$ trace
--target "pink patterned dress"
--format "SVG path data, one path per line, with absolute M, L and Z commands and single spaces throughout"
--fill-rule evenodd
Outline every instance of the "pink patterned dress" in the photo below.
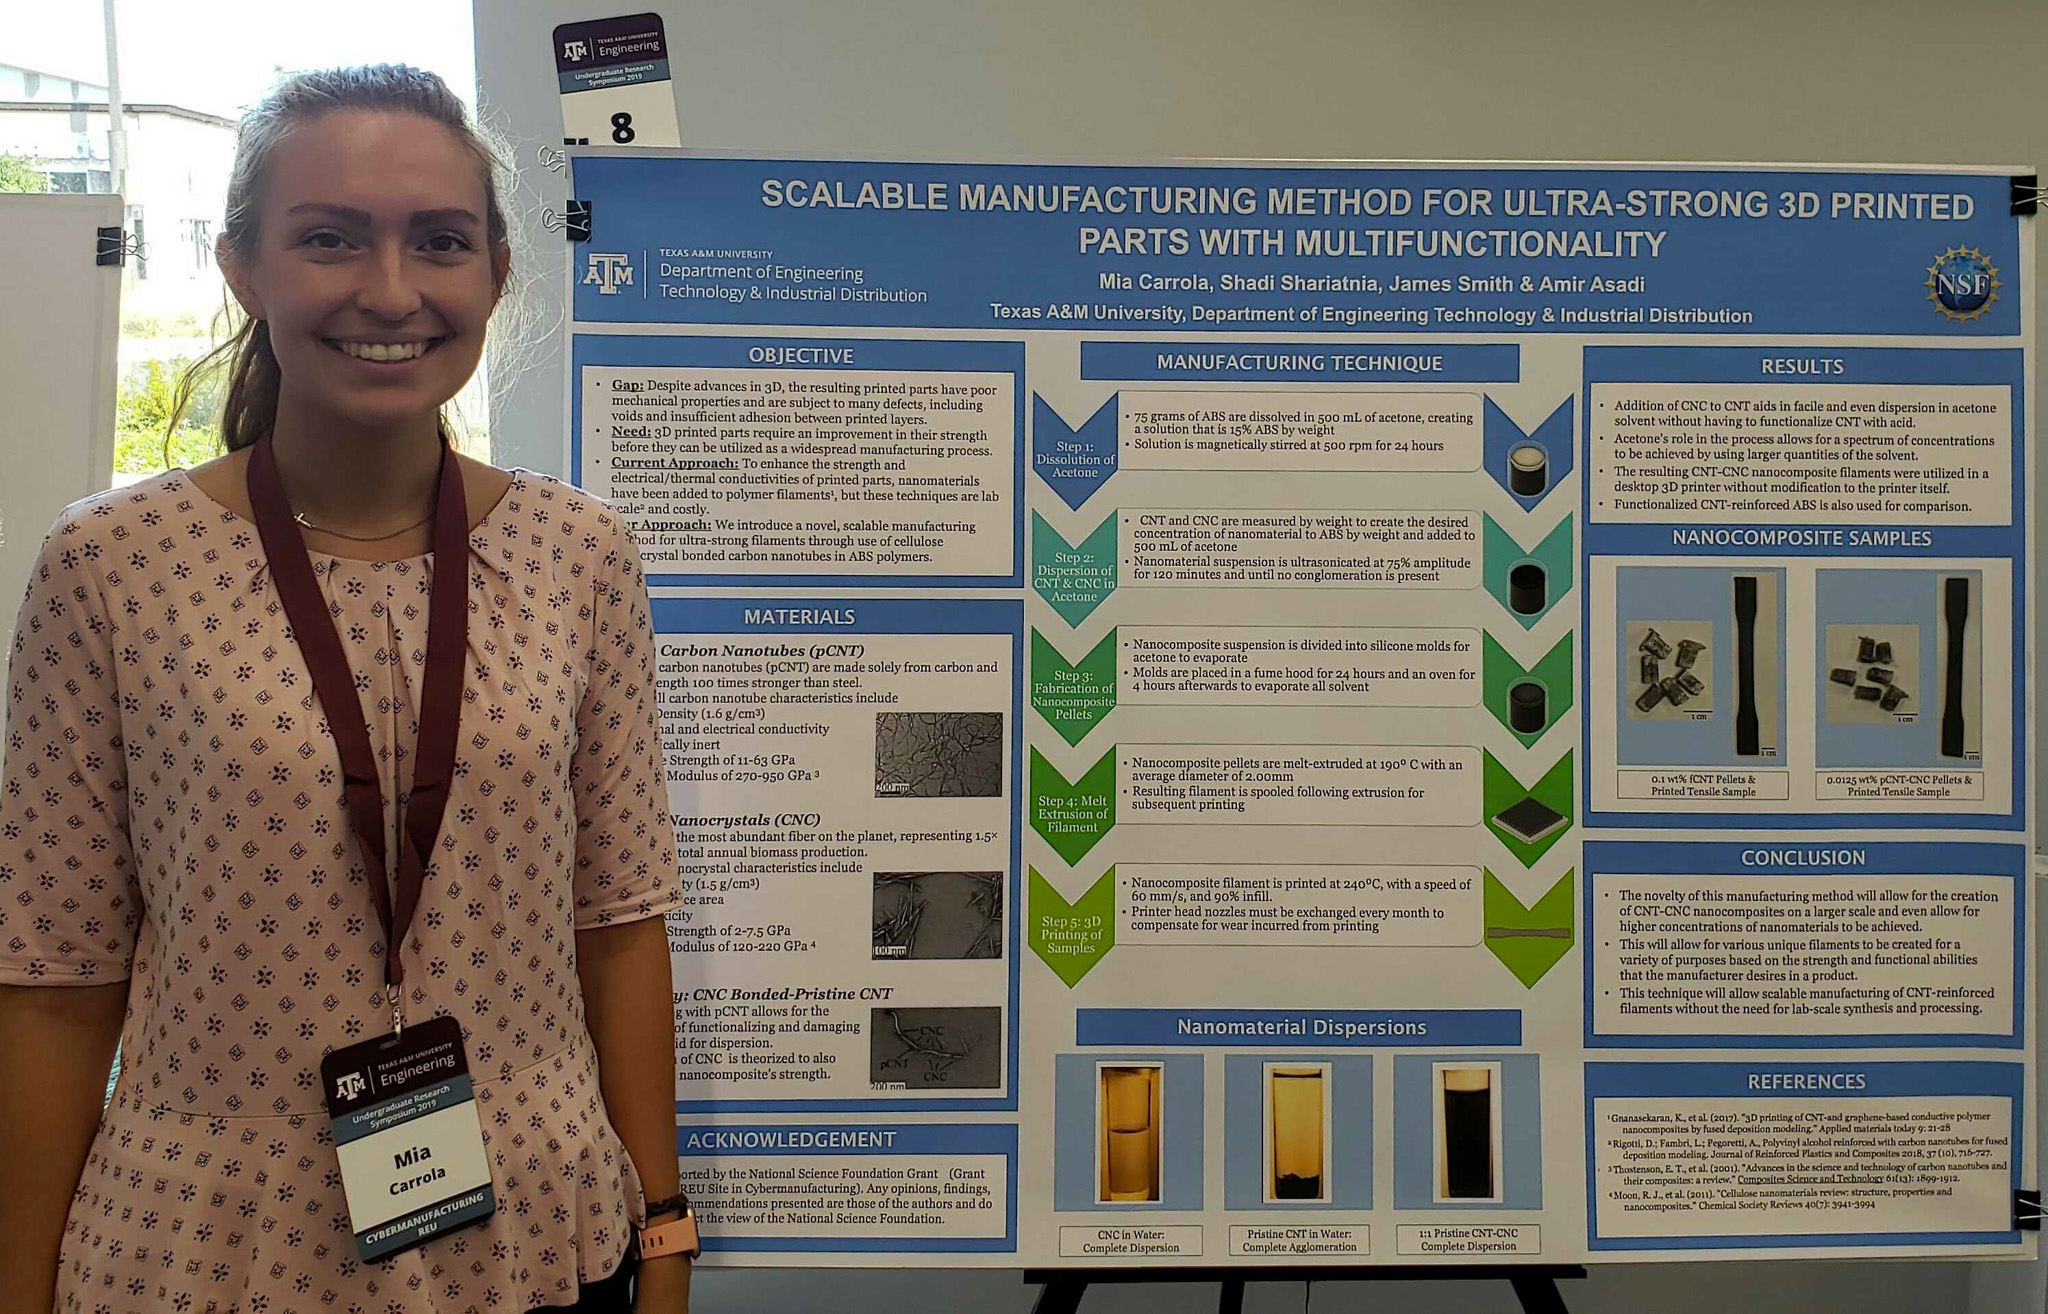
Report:
M 524 472 L 470 536 L 468 662 L 452 795 L 404 953 L 408 1018 L 450 1014 L 463 1024 L 499 1209 L 489 1222 L 367 1266 L 357 1261 L 317 1077 L 321 1056 L 387 1026 L 381 933 L 345 810 L 337 753 L 272 584 L 255 527 L 174 472 L 72 506 L 50 533 L 28 590 L 11 651 L 0 824 L 0 983 L 58 987 L 129 981 L 121 1074 L 69 1213 L 59 1272 L 59 1309 L 89 1314 L 505 1312 L 574 1302 L 578 1286 L 615 1270 L 641 1203 L 638 1179 L 605 1112 L 575 964 L 575 931 L 663 914 L 681 899 L 656 721 L 649 607 L 638 555 L 622 523 L 599 501 L 558 481 Z M 395 836 L 396 804 L 411 779 L 433 557 L 374 563 L 314 554 L 314 566 L 356 676 Z

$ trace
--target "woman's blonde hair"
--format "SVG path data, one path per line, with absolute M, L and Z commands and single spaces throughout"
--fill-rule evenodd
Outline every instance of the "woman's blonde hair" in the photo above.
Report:
M 230 260 L 248 260 L 257 250 L 261 190 L 273 152 L 298 126 L 334 110 L 365 110 L 413 113 L 444 126 L 475 156 L 485 185 L 487 238 L 492 255 L 508 248 L 509 232 L 501 197 L 510 187 L 508 160 L 488 141 L 466 107 L 437 74 L 405 65 L 384 64 L 301 72 L 286 77 L 241 119 L 226 201 L 221 244 Z M 226 312 L 232 328 L 229 336 L 186 370 L 178 388 L 165 443 L 177 429 L 196 391 L 215 374 L 225 373 L 219 424 L 223 444 L 230 452 L 256 443 L 275 423 L 282 374 L 264 321 L 237 314 L 231 300 Z

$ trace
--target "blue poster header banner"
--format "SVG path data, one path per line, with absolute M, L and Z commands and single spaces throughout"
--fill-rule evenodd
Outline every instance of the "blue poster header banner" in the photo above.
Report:
M 573 153 L 574 195 L 592 205 L 592 239 L 575 256 L 573 312 L 580 322 L 1264 333 L 1785 333 L 1978 337 L 2016 334 L 2022 321 L 2018 220 L 2009 213 L 2009 179 L 1999 175 L 1752 170 L 1223 164 L 1129 166 L 907 163 L 716 158 L 664 151 L 587 148 Z

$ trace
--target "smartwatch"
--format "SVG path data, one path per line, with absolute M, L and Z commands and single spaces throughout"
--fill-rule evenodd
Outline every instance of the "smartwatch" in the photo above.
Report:
M 652 1226 L 644 1226 L 636 1230 L 638 1254 L 643 1261 L 673 1254 L 694 1260 L 701 1254 L 701 1247 L 697 1222 L 685 1194 L 679 1192 L 670 1198 L 647 1203 L 646 1217 L 679 1210 L 680 1217 Z

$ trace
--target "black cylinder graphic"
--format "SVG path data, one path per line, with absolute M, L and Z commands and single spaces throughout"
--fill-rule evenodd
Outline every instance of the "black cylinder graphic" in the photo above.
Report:
M 1509 603 L 1512 610 L 1520 615 L 1536 615 L 1543 611 L 1546 603 L 1546 573 L 1543 567 L 1533 562 L 1526 562 L 1512 567 L 1509 576 Z
M 1547 483 L 1547 454 L 1541 446 L 1531 443 L 1524 443 L 1512 448 L 1509 454 L 1509 485 L 1512 492 L 1521 496 L 1534 496 L 1543 492 Z
M 1497 1195 L 1492 1116 L 1495 1095 L 1490 1074 L 1484 1070 L 1454 1070 L 1443 1073 L 1441 1116 L 1443 1163 L 1440 1194 L 1443 1199 L 1488 1199 Z
M 1547 718 L 1547 696 L 1543 687 L 1531 679 L 1513 683 L 1508 693 L 1510 727 L 1520 734 L 1537 734 L 1544 729 Z

